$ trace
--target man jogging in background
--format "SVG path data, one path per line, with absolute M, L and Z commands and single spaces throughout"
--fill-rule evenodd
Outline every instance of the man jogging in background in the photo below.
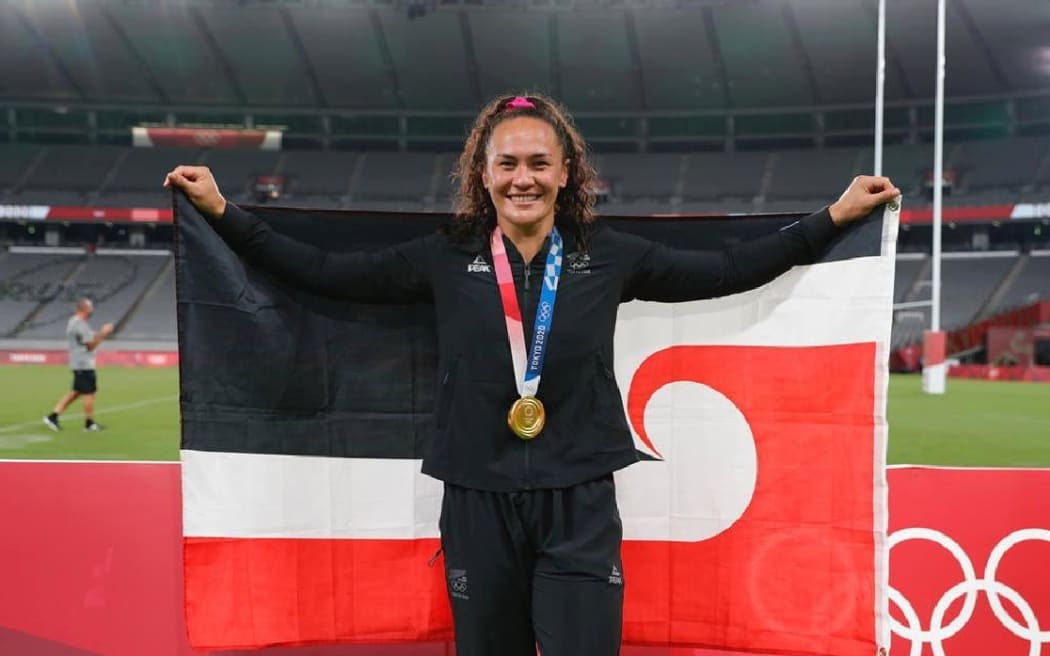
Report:
M 102 341 L 112 334 L 114 326 L 110 323 L 104 324 L 98 333 L 94 332 L 88 322 L 93 313 L 93 302 L 89 299 L 78 299 L 76 306 L 76 312 L 69 320 L 66 331 L 69 351 L 69 363 L 73 373 L 73 388 L 57 402 L 52 413 L 43 418 L 44 423 L 51 429 L 55 431 L 61 430 L 59 416 L 75 400 L 82 397 L 85 421 L 84 431 L 99 431 L 102 427 L 93 420 L 95 395 L 97 388 L 95 350 Z

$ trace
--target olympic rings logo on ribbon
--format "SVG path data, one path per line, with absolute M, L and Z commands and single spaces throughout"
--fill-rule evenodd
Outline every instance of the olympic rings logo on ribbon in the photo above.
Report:
M 909 656 L 921 656 L 924 644 L 929 643 L 934 656 L 945 656 L 943 641 L 957 634 L 970 620 L 976 605 L 978 593 L 984 592 L 995 616 L 1011 633 L 1029 642 L 1029 656 L 1039 656 L 1043 643 L 1050 643 L 1050 630 L 1041 630 L 1038 618 L 1031 606 L 1016 590 L 998 581 L 996 576 L 1001 560 L 1010 549 L 1020 543 L 1033 540 L 1050 542 L 1050 530 L 1035 528 L 1017 530 L 1000 540 L 989 556 L 982 578 L 978 578 L 972 562 L 960 545 L 942 532 L 927 528 L 910 528 L 897 531 L 889 537 L 888 548 L 909 540 L 929 540 L 945 548 L 959 562 L 964 579 L 946 591 L 936 603 L 931 615 L 929 629 L 923 629 L 921 620 L 911 604 L 903 594 L 891 586 L 889 590 L 889 600 L 897 606 L 905 617 L 907 626 L 901 624 L 891 615 L 889 619 L 893 633 L 912 642 Z M 1018 609 L 1026 625 L 1019 624 L 1003 607 L 1001 597 L 1005 597 Z M 963 606 L 955 618 L 944 625 L 945 615 L 949 608 L 960 597 L 964 597 Z
M 539 320 L 545 322 L 549 320 L 551 315 L 552 310 L 552 306 L 549 302 L 544 302 L 539 305 L 538 311 L 538 315 Z

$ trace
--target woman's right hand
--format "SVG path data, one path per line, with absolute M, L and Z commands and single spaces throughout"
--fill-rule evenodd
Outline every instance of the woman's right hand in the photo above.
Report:
M 163 186 L 176 188 L 182 190 L 186 194 L 193 205 L 210 220 L 217 220 L 222 216 L 226 208 L 226 203 L 209 168 L 202 166 L 190 166 L 180 165 L 166 175 Z

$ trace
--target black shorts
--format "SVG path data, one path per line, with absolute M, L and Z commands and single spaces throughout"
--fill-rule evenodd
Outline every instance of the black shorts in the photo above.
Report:
M 617 507 L 613 475 L 563 489 L 545 489 L 504 493 L 477 491 L 445 483 L 440 522 L 447 588 L 454 618 L 456 653 L 460 656 L 536 656 L 537 648 L 545 656 L 616 656 L 620 651 L 624 594 L 624 573 L 621 559 L 622 525 Z
M 93 394 L 97 391 L 96 370 L 73 370 L 73 390 L 82 394 Z

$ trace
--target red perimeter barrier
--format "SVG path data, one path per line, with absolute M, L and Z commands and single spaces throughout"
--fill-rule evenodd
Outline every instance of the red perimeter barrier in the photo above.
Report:
M 178 353 L 174 351 L 146 351 L 100 350 L 97 354 L 96 361 L 99 366 L 171 367 L 178 366 Z M 0 364 L 68 364 L 68 352 L 64 350 L 12 349 L 0 349 Z
M 949 377 L 972 379 L 1010 381 L 1045 382 L 1050 382 L 1050 367 L 1040 366 L 1024 367 L 1020 366 L 968 365 L 954 365 L 949 368 Z
M 125 655 L 178 656 L 201 654 L 188 646 L 182 612 L 180 471 L 177 463 L 70 463 L 0 461 L 0 509 L 7 528 L 0 544 L 0 653 L 21 656 Z M 1050 585 L 1046 574 L 1050 548 L 1050 470 L 1012 470 L 901 468 L 890 470 L 890 610 L 895 622 L 891 653 L 960 656 L 1008 656 L 1035 653 L 1050 640 Z M 258 651 L 221 653 L 269 656 L 439 656 L 453 653 L 447 644 L 273 648 Z M 687 649 L 625 648 L 625 656 L 714 656 L 717 652 Z
M 1021 307 L 985 320 L 947 333 L 946 355 L 962 352 L 982 345 L 991 327 L 1031 327 L 1050 322 L 1050 301 L 1042 301 L 1031 305 Z M 919 359 L 922 354 L 921 346 L 910 344 L 891 352 L 890 366 L 892 371 L 917 371 Z
M 966 327 L 948 332 L 948 354 L 960 352 L 983 344 L 989 328 L 995 326 L 1006 326 L 1013 327 L 1034 326 L 1044 323 L 1050 322 L 1050 301 L 1045 301 L 1019 308 Z

